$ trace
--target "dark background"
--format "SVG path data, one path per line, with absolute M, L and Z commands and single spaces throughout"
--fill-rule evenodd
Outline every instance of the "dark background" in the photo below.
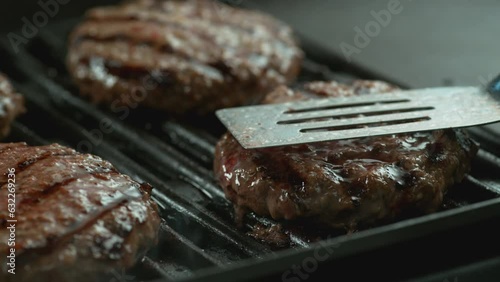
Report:
M 500 24 L 500 1 L 496 0 L 473 1 L 469 0 L 436 0 L 432 1 L 400 0 L 402 10 L 399 14 L 393 15 L 387 27 L 383 27 L 378 35 L 372 38 L 368 46 L 352 57 L 354 63 L 364 66 L 392 80 L 411 87 L 418 87 L 448 85 L 479 85 L 482 77 L 486 79 L 500 72 L 498 51 L 500 39 L 496 30 Z M 369 12 L 386 9 L 390 0 L 352 0 L 346 1 L 318 0 L 226 0 L 228 2 L 266 11 L 289 23 L 302 35 L 341 55 L 339 44 L 343 42 L 353 44 L 356 25 L 362 29 L 374 18 Z M 36 11 L 41 10 L 36 1 L 9 1 L 0 2 L 0 31 L 9 32 L 22 25 L 21 17 L 31 18 Z M 80 15 L 84 12 L 82 6 L 90 7 L 103 2 L 95 0 L 86 1 L 78 0 L 72 0 L 60 8 L 65 10 L 54 18 Z M 120 1 L 105 1 L 108 3 Z

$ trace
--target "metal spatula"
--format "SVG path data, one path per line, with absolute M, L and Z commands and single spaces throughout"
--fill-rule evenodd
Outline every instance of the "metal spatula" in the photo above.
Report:
M 466 127 L 491 123 L 500 121 L 500 75 L 484 89 L 477 87 L 454 87 L 419 89 L 374 95 L 319 99 L 279 104 L 251 106 L 225 109 L 217 111 L 217 116 L 244 148 L 248 149 L 278 146 L 354 138 L 450 128 Z

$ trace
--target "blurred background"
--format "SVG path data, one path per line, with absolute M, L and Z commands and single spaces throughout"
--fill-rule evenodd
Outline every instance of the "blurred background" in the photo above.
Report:
M 497 13 L 500 9 L 500 1 L 496 0 L 473 1 L 469 0 L 437 0 L 433 1 L 401 0 L 377 0 L 373 1 L 361 0 L 337 1 L 329 0 L 226 0 L 231 4 L 244 6 L 268 12 L 292 25 L 303 38 L 313 41 L 322 47 L 338 54 L 340 59 L 344 57 L 341 44 L 352 51 L 351 62 L 407 87 L 418 87 L 452 85 L 478 85 L 500 72 L 498 55 L 499 38 L 496 33 L 494 27 L 500 26 L 500 18 Z M 1 24 L 0 31 L 7 32 L 23 26 L 22 17 L 32 17 L 34 13 L 40 9 L 36 1 L 3 1 L 0 5 Z M 64 16 L 81 15 L 82 0 L 58 0 L 69 2 L 60 8 L 65 10 Z M 355 45 L 356 36 L 360 37 L 359 29 L 368 37 L 367 44 Z M 97 0 L 84 1 L 88 7 L 98 4 Z M 384 12 L 390 12 L 390 20 L 384 20 Z M 391 5 L 397 13 L 391 13 L 389 7 Z M 374 14 L 381 15 L 378 20 Z
M 488 78 L 500 73 L 499 62 L 499 48 L 500 38 L 494 31 L 494 27 L 500 26 L 500 18 L 497 13 L 500 9 L 500 0 L 483 0 L 479 1 L 461 0 L 448 1 L 444 0 L 431 1 L 401 0 L 398 14 L 394 14 L 386 27 L 381 27 L 378 35 L 371 37 L 368 45 L 352 56 L 352 62 L 359 64 L 411 87 L 439 86 L 444 85 L 476 85 L 480 83 L 481 77 Z M 341 1 L 310 0 L 306 1 L 294 0 L 283 1 L 277 0 L 253 1 L 254 6 L 271 13 L 294 26 L 297 31 L 333 51 L 342 54 L 340 46 L 343 42 L 353 45 L 356 33 L 354 28 L 358 27 L 364 31 L 369 22 L 375 20 L 373 14 L 387 9 L 391 0 L 363 1 L 359 0 Z

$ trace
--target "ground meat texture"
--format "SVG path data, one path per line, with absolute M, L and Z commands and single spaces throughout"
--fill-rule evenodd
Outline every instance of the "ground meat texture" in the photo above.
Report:
M 24 99 L 20 94 L 16 93 L 11 84 L 6 77 L 0 74 L 0 138 L 4 138 L 9 134 L 12 121 L 20 114 L 25 111 L 24 104 Z
M 0 201 L 0 281 L 95 281 L 111 270 L 120 271 L 132 266 L 145 251 L 156 243 L 160 222 L 156 205 L 150 198 L 151 186 L 144 184 L 139 184 L 127 176 L 119 173 L 110 163 L 92 155 L 82 154 L 56 144 L 38 147 L 32 147 L 22 143 L 0 144 L 0 198 L 5 200 Z M 9 216 L 7 205 L 8 168 L 15 168 L 16 206 L 15 217 L 17 221 L 16 226 L 15 250 L 16 258 L 16 275 L 7 274 L 6 257 L 12 247 L 7 245 L 10 234 L 7 229 Z
M 214 168 L 215 174 L 228 199 L 234 203 L 239 221 L 248 210 L 280 220 L 307 219 L 327 227 L 344 228 L 351 231 L 361 227 L 386 222 L 406 213 L 430 213 L 439 209 L 448 188 L 463 179 L 470 168 L 470 163 L 477 151 L 477 145 L 461 130 L 439 130 L 437 131 L 413 133 L 270 148 L 249 150 L 243 149 L 231 134 L 226 133 L 217 144 Z M 270 103 L 326 97 L 364 95 L 395 90 L 394 86 L 382 82 L 370 81 L 356 81 L 349 86 L 335 82 L 315 82 L 305 85 L 302 90 L 295 91 L 282 86 L 266 97 L 265 102 Z
M 213 0 L 160 1 L 156 0 L 135 0 L 116 6 L 95 8 L 87 13 L 86 18 L 71 34 L 67 64 L 70 72 L 83 95 L 88 96 L 96 103 L 106 103 L 117 113 L 124 107 L 134 108 L 140 105 L 177 114 L 191 113 L 206 114 L 220 108 L 242 105 L 256 102 L 278 85 L 292 82 L 298 74 L 303 55 L 297 44 L 289 27 L 265 14 L 230 7 Z

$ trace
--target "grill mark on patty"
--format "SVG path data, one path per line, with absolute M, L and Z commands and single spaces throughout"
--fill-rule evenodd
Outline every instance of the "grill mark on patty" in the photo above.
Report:
M 156 46 L 168 46 L 167 50 L 175 50 L 182 53 L 182 51 L 173 47 L 168 39 L 164 39 L 161 35 L 166 34 L 171 34 L 175 31 L 181 31 L 185 37 L 181 37 L 181 40 L 189 40 L 188 36 L 195 36 L 204 43 L 203 47 L 210 46 L 217 49 L 221 49 L 225 47 L 217 44 L 215 38 L 209 35 L 209 31 L 212 27 L 207 28 L 204 24 L 194 25 L 184 25 L 180 22 L 164 22 L 152 20 L 148 20 L 132 19 L 136 22 L 129 23 L 129 19 L 117 20 L 96 21 L 89 19 L 85 24 L 79 28 L 72 42 L 72 46 L 77 46 L 86 40 L 103 41 L 108 41 L 113 39 L 129 41 L 139 45 L 144 43 Z M 239 37 L 239 41 L 244 41 L 250 44 L 243 49 L 246 55 L 255 54 L 261 54 L 261 48 L 263 43 L 270 41 L 274 44 L 285 46 L 292 43 L 281 39 L 275 34 L 268 34 L 262 37 L 255 37 L 251 30 L 243 29 L 223 23 L 219 27 L 230 28 L 232 33 Z M 137 31 L 133 32 L 122 27 L 118 28 L 112 32 L 101 34 L 97 34 L 91 31 L 93 25 L 98 27 L 100 23 L 111 24 L 122 23 L 127 24 Z M 146 29 L 155 30 L 152 37 L 146 38 L 142 36 L 138 36 L 139 32 Z M 294 49 L 290 46 L 289 49 Z
M 159 84 L 159 87 L 167 87 L 173 84 L 173 78 L 175 72 L 164 69 L 158 69 L 152 70 L 144 66 L 139 67 L 127 66 L 119 62 L 112 60 L 107 60 L 103 58 L 97 58 L 81 57 L 79 61 L 80 65 L 90 65 L 91 60 L 100 59 L 104 59 L 103 66 L 108 73 L 110 74 L 126 80 L 138 80 L 138 78 L 142 78 L 150 76 Z M 224 61 L 217 61 L 204 64 L 205 66 L 213 69 L 223 76 L 228 77 L 236 78 L 232 71 L 232 68 L 227 65 Z M 190 64 L 188 57 L 184 58 L 186 63 Z M 175 56 L 180 58 L 179 56 Z
M 177 55 L 177 57 L 186 59 L 187 62 L 193 59 L 191 55 L 186 53 L 181 50 L 177 49 L 167 40 L 161 42 L 157 42 L 152 38 L 133 38 L 134 34 L 119 33 L 114 35 L 100 36 L 84 33 L 84 34 L 77 36 L 72 43 L 73 47 L 79 47 L 83 42 L 88 41 L 92 41 L 98 43 L 123 42 L 140 46 L 145 45 L 155 49 L 165 54 Z M 208 40 L 209 38 L 201 35 L 197 37 L 205 40 L 205 44 L 216 48 L 216 43 L 212 40 Z M 199 61 L 200 64 L 204 62 Z M 196 34 L 195 32 L 192 33 Z
M 55 183 L 51 185 L 45 185 L 45 187 L 41 190 L 43 191 L 38 191 L 27 194 L 23 194 L 23 198 L 22 196 L 20 203 L 19 201 L 18 209 L 22 208 L 24 205 L 28 205 L 33 206 L 43 201 L 43 199 L 48 197 L 58 189 L 58 188 L 63 187 L 78 179 L 78 177 L 71 177 L 61 182 Z
M 78 154 L 75 152 L 61 152 L 47 151 L 35 157 L 27 157 L 22 161 L 18 162 L 14 167 L 16 168 L 16 175 L 20 174 L 21 173 L 34 164 L 38 162 L 54 156 L 69 156 Z M 7 179 L 4 180 L 6 181 L 0 181 L 0 187 L 2 187 L 8 183 Z M 12 147 L 9 149 L 16 148 L 20 148 L 24 149 L 24 148 L 28 149 L 30 147 L 26 146 L 22 147 L 18 146 L 14 147 Z M 0 152 L 0 158 L 2 153 L 7 153 L 7 151 L 4 151 Z
M 305 180 L 302 176 L 301 171 L 299 171 L 297 167 L 292 166 L 290 162 L 285 159 L 279 159 L 280 163 L 277 163 L 273 169 L 267 169 L 266 163 L 267 164 L 277 161 L 272 156 L 272 154 L 264 153 L 266 154 L 259 154 L 259 158 L 255 158 L 255 162 L 257 165 L 257 167 L 264 167 L 264 174 L 272 179 L 277 182 L 287 184 L 285 188 L 290 188 L 295 190 L 305 182 Z M 288 185 L 291 187 L 287 187 Z
M 253 27 L 243 25 L 243 23 L 239 21 L 233 21 L 231 17 L 226 17 L 223 19 L 217 16 L 202 17 L 200 22 L 190 21 L 186 24 L 182 21 L 175 21 L 171 19 L 172 13 L 163 11 L 159 12 L 149 9 L 145 10 L 135 11 L 122 11 L 116 10 L 104 16 L 102 15 L 97 16 L 95 12 L 99 12 L 97 9 L 87 15 L 88 21 L 97 23 L 108 22 L 136 21 L 140 22 L 153 23 L 178 28 L 190 32 L 193 28 L 203 28 L 206 30 L 215 30 L 221 27 L 229 28 L 239 34 L 252 35 L 253 33 Z M 274 27 L 275 23 L 268 22 L 269 20 L 262 17 L 255 17 L 254 20 L 261 21 L 257 23 L 267 28 L 272 31 L 272 34 L 265 34 L 266 36 L 260 38 L 272 38 L 285 43 L 290 43 L 279 36 L 279 30 L 285 27 L 281 24 L 276 28 Z M 192 17 L 195 21 L 195 17 L 199 17 L 202 15 L 196 14 L 182 14 L 183 17 Z M 203 34 L 196 31 L 194 32 L 198 34 Z M 139 14 L 139 12 L 148 12 L 144 13 Z M 206 22 L 210 22 L 207 26 Z M 248 18 L 248 11 L 246 15 Z
M 16 173 L 20 173 L 22 172 L 31 166 L 35 164 L 40 161 L 44 160 L 51 157 L 66 156 L 73 156 L 78 154 L 75 152 L 68 153 L 64 152 L 63 153 L 59 152 L 47 151 L 42 154 L 35 157 L 29 157 L 26 159 L 18 163 Z
M 78 233 L 82 230 L 86 229 L 87 226 L 91 225 L 101 218 L 107 213 L 112 211 L 122 204 L 129 203 L 134 200 L 138 200 L 143 197 L 143 193 L 140 190 L 140 185 L 125 177 L 120 178 L 121 174 L 115 171 L 106 172 L 92 173 L 72 177 L 60 183 L 49 186 L 40 194 L 43 198 L 39 201 L 30 202 L 28 208 L 23 208 L 25 203 L 17 207 L 18 212 L 20 217 L 29 216 L 29 214 L 33 212 L 32 209 L 37 207 L 39 203 L 47 203 L 48 196 L 61 189 L 70 185 L 77 180 L 90 178 L 92 182 L 92 178 L 110 180 L 117 179 L 112 177 L 103 177 L 106 175 L 116 175 L 118 178 L 122 189 L 110 188 L 106 189 L 107 192 L 121 192 L 120 196 L 105 204 L 104 205 L 94 204 L 97 208 L 87 215 L 84 220 L 76 221 L 67 227 L 59 226 L 59 228 L 63 228 L 64 231 L 59 236 L 47 235 L 47 245 L 42 247 L 38 247 L 29 251 L 42 251 L 40 252 L 50 251 L 50 249 L 55 247 L 55 244 L 63 244 L 62 240 L 66 237 L 70 237 L 74 234 Z M 74 199 L 74 194 L 70 193 L 66 196 Z M 25 248 L 20 244 L 21 253 Z M 131 192 L 137 192 L 135 196 Z M 121 238 L 125 239 L 127 238 L 121 235 Z M 22 189 L 22 187 L 18 187 L 18 189 Z
M 95 224 L 97 221 L 121 206 L 129 203 L 132 198 L 130 197 L 122 197 L 92 213 L 88 215 L 85 219 L 80 221 L 76 223 L 71 227 L 67 228 L 66 232 L 59 236 L 47 236 L 47 243 L 45 246 L 34 249 L 29 249 L 30 253 L 41 254 L 48 253 L 71 240 L 73 235 L 77 234 L 84 231 L 89 227 Z M 133 230 L 129 230 L 126 234 L 120 234 L 120 238 L 125 242 Z M 26 249 L 22 248 L 19 252 L 21 256 Z
M 215 59 L 215 60 L 203 61 L 193 58 L 191 55 L 176 51 L 170 44 L 162 44 L 158 45 L 151 41 L 136 41 L 135 44 L 139 46 L 146 46 L 164 55 L 170 55 L 174 58 L 181 60 L 182 62 L 195 68 L 195 65 L 202 65 L 216 71 L 220 74 L 225 77 L 237 78 L 232 67 L 227 64 L 226 60 L 219 58 Z M 137 75 L 144 76 L 151 72 L 151 68 L 145 65 L 126 66 L 126 62 L 119 62 L 115 59 L 103 56 L 87 55 L 79 54 L 79 64 L 84 65 L 89 65 L 93 58 L 102 58 L 104 61 L 104 65 L 110 74 L 120 77 L 122 79 L 136 78 Z M 94 36 L 86 35 L 81 37 L 74 43 L 74 47 L 78 48 L 84 42 L 89 41 L 94 42 L 99 44 L 128 43 L 128 37 L 120 36 L 115 36 L 103 38 L 98 38 Z M 271 59 L 265 67 L 266 68 L 279 74 L 279 65 Z M 160 71 L 168 74 L 165 77 L 174 73 L 171 71 L 161 70 Z M 253 52 L 245 54 L 248 56 L 255 55 L 262 55 L 257 53 Z M 261 69 L 261 66 L 254 66 Z M 128 70 L 119 70 L 122 68 Z
M 91 173 L 77 174 L 61 181 L 53 184 L 44 186 L 41 191 L 34 191 L 28 194 L 23 194 L 22 199 L 19 203 L 18 209 L 26 204 L 33 206 L 36 204 L 43 202 L 44 199 L 49 197 L 52 194 L 56 192 L 59 188 L 63 188 L 69 184 L 83 177 L 89 176 L 93 176 L 97 178 L 104 175 L 113 175 L 113 174 L 117 175 L 120 174 L 116 171 L 106 171 L 98 171 Z
M 164 22 L 156 20 L 143 20 L 137 18 L 133 19 L 120 19 L 116 20 L 110 19 L 98 21 L 91 19 L 88 20 L 85 27 L 89 26 L 89 30 L 93 25 L 117 23 L 123 23 L 133 25 L 132 23 L 139 25 L 134 28 L 138 31 L 141 29 L 152 29 L 153 26 L 159 33 L 165 33 L 165 31 L 178 30 L 190 35 L 196 35 L 200 39 L 206 43 L 212 46 L 217 46 L 217 45 L 214 39 L 202 31 L 204 30 L 198 30 L 195 28 L 206 28 L 202 25 L 191 25 L 189 26 L 181 24 L 183 23 L 170 21 Z M 121 29 L 123 30 L 117 30 L 118 36 L 122 36 L 132 41 L 136 42 L 140 42 L 143 40 L 135 40 L 134 35 L 135 37 L 136 33 L 131 33 L 130 31 Z M 80 27 L 79 32 L 85 34 L 82 36 L 91 36 L 86 32 L 82 31 L 83 27 Z M 92 36 L 98 38 L 103 38 L 112 37 L 114 36 Z M 226 25 L 221 24 L 221 27 L 225 27 L 234 28 Z M 159 34 L 154 34 L 157 35 L 154 39 L 158 39 L 160 37 Z M 247 35 L 251 35 L 250 31 L 246 31 Z M 140 27 L 143 23 L 144 27 Z M 151 25 L 149 27 L 145 25 Z M 167 43 L 165 41 L 161 43 Z M 130 21 L 134 21 L 131 23 Z
M 174 58 L 178 59 L 188 64 L 193 63 L 205 64 L 206 63 L 197 60 L 193 60 L 190 56 L 180 53 L 175 52 L 169 48 L 162 49 L 162 45 L 158 48 L 154 43 L 147 41 L 141 41 L 134 45 L 139 45 L 146 46 L 157 51 L 163 55 L 170 55 Z M 86 36 L 83 40 L 74 46 L 73 47 L 81 48 L 79 47 L 88 41 L 95 43 L 104 45 L 108 44 L 112 45 L 118 43 L 128 44 L 131 43 L 127 41 L 127 39 L 120 36 L 101 39 L 90 36 Z M 95 54 L 91 55 L 82 54 L 79 51 L 80 62 L 88 62 L 89 57 L 93 56 L 102 58 L 107 61 L 118 61 L 117 59 L 111 58 L 107 58 L 103 55 L 97 56 Z M 111 56 L 116 54 L 109 53 L 107 54 Z M 118 63 L 121 65 L 125 64 L 125 62 Z M 146 66 L 142 66 L 140 67 L 146 68 Z
M 91 62 L 96 59 L 100 59 L 103 61 L 102 66 L 108 73 L 115 76 L 120 79 L 124 79 L 137 78 L 137 76 L 145 76 L 155 72 L 159 72 L 164 74 L 161 79 L 163 81 L 171 81 L 173 80 L 168 78 L 175 74 L 178 74 L 177 65 L 170 63 L 166 68 L 160 68 L 157 66 L 148 66 L 143 62 L 139 62 L 132 67 L 128 62 L 120 62 L 115 58 L 110 57 L 114 55 L 111 53 L 104 55 L 86 54 L 82 54 L 81 51 L 77 51 L 78 55 L 78 64 L 88 69 Z M 222 77 L 234 77 L 230 67 L 222 60 L 211 62 L 202 62 L 189 57 L 190 56 L 182 56 L 178 53 L 171 53 L 173 59 L 176 59 L 189 66 L 192 71 L 198 72 L 199 70 L 197 66 L 201 66 L 215 72 Z M 111 40 L 109 41 L 101 41 L 101 43 L 120 43 L 121 41 Z M 147 45 L 146 46 L 153 48 L 152 46 Z M 171 83 L 165 83 L 168 85 Z

